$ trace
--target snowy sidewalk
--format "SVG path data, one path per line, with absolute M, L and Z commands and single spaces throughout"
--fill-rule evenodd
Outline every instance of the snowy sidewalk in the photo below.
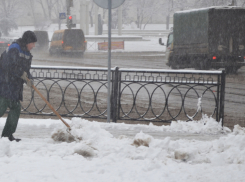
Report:
M 43 119 L 20 119 L 17 133 L 14 135 L 24 139 L 20 142 L 11 142 L 6 138 L 0 138 L 0 182 L 7 182 L 17 181 L 22 182 L 69 182 L 150 182 L 148 181 L 160 182 L 164 181 L 171 182 L 229 182 L 231 181 L 240 182 L 244 181 L 245 175 L 245 129 L 240 127 L 235 127 L 235 131 L 232 132 L 226 128 L 222 129 L 219 123 L 209 118 L 204 119 L 200 121 L 186 122 L 172 122 L 170 126 L 136 125 L 108 123 L 92 122 L 78 118 L 74 118 L 71 120 L 66 120 L 72 127 L 71 133 L 80 140 L 72 143 L 54 141 L 50 138 L 50 134 L 54 128 L 66 131 L 64 126 L 59 120 Z M 161 132 L 192 135 L 217 135 L 217 139 L 212 139 L 207 141 L 193 139 L 189 140 L 179 135 L 178 139 L 174 140 L 170 137 L 160 136 L 160 140 L 148 134 L 162 133 Z M 1 130 L 6 119 L 1 117 L 0 122 Z M 118 137 L 114 137 L 107 131 L 116 131 Z
M 161 127 L 152 125 L 151 126 L 138 124 L 136 125 L 132 124 L 114 123 L 100 123 L 101 127 L 110 133 L 116 138 L 123 136 L 130 138 L 134 138 L 136 134 L 142 132 L 146 134 L 150 135 L 157 139 L 164 139 L 169 136 L 171 140 L 187 139 L 188 140 L 197 140 L 208 141 L 217 139 L 227 135 L 220 132 L 216 133 L 210 133 L 200 132 L 200 129 L 196 128 L 189 128 L 193 131 L 181 131 L 181 129 L 177 129 L 183 124 L 178 124 L 171 130 L 170 128 L 168 131 L 163 129 L 165 127 Z M 36 138 L 44 138 L 48 139 L 51 138 L 51 133 L 57 128 L 58 128 L 64 125 L 60 120 L 44 119 L 20 119 L 15 136 L 21 138 L 27 138 L 31 139 Z M 0 118 L 0 131 L 2 131 L 6 118 Z M 66 121 L 69 123 L 69 120 Z
M 130 130 L 126 129 L 121 129 L 105 128 L 105 130 L 112 134 L 115 138 L 119 138 L 121 136 L 125 136 L 129 138 L 134 138 L 136 134 L 141 132 L 141 131 L 146 134 L 150 135 L 157 139 L 164 139 L 169 136 L 171 140 L 187 139 L 188 140 L 200 140 L 205 141 L 214 140 L 227 135 L 223 134 L 198 134 L 188 133 L 176 132 L 156 131 L 148 131 L 143 129 L 134 129 Z M 43 125 L 39 126 L 32 126 L 30 131 L 29 125 L 27 128 L 25 125 L 22 125 L 18 126 L 17 131 L 15 134 L 16 137 L 23 138 L 50 138 L 52 131 L 58 126 L 52 125 L 54 126 L 47 127 Z M 3 127 L 4 126 L 0 126 L 0 130 L 2 131 Z

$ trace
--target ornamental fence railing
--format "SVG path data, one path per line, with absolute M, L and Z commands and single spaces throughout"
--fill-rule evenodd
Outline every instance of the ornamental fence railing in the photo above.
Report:
M 225 71 L 208 71 L 186 70 L 141 69 L 136 69 L 120 68 L 116 67 L 111 69 L 111 117 L 113 122 L 120 120 L 131 120 L 161 122 L 170 122 L 173 120 L 198 120 L 205 115 L 213 117 L 218 121 L 223 121 L 224 113 Z M 57 111 L 64 117 L 102 118 L 107 119 L 107 68 L 71 67 L 32 66 L 31 71 L 35 85 Z M 49 115 L 55 115 L 35 92 L 24 86 L 24 97 L 22 114 Z

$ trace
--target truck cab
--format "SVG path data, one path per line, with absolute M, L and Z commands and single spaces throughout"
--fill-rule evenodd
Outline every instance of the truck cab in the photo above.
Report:
M 169 57 L 173 49 L 172 50 L 173 46 L 173 32 L 170 32 L 168 35 L 166 47 L 165 58 L 166 56 L 166 62 L 167 60 L 166 65 L 170 66 L 169 65 Z M 159 44 L 162 45 L 166 45 L 162 42 L 162 38 L 159 38 Z

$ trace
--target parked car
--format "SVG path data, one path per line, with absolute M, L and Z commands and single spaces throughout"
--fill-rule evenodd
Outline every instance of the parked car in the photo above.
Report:
M 10 39 L 0 38 L 0 54 L 2 54 L 11 44 L 13 40 Z
M 37 51 L 48 51 L 49 45 L 49 40 L 48 33 L 47 31 L 43 31 L 35 30 L 34 32 L 37 38 L 37 43 L 36 41 L 35 48 L 32 50 Z
M 55 31 L 52 37 L 52 38 L 49 50 L 50 55 L 61 53 L 78 54 L 82 56 L 83 55 L 85 51 L 87 46 L 87 42 L 85 39 L 83 31 L 80 29 L 65 29 L 63 30 L 59 30 Z

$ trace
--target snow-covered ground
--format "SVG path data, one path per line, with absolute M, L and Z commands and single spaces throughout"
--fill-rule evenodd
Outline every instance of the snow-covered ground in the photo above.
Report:
M 209 118 L 205 118 L 201 121 L 189 122 L 173 122 L 170 126 L 138 125 L 129 124 L 92 122 L 78 118 L 74 118 L 70 120 L 66 120 L 72 127 L 72 134 L 81 140 L 72 143 L 54 141 L 50 132 L 43 133 L 42 130 L 52 131 L 54 128 L 53 134 L 57 133 L 58 129 L 65 131 L 65 128 L 61 121 L 48 119 L 20 119 L 18 128 L 15 136 L 22 138 L 22 142 L 11 142 L 4 138 L 0 138 L 0 182 L 7 182 L 18 181 L 29 182 L 49 181 L 70 182 L 147 182 L 151 181 L 156 182 L 168 181 L 166 182 L 203 182 L 210 181 L 217 182 L 244 181 L 245 177 L 245 129 L 238 126 L 232 132 L 227 128 L 222 128 L 219 123 Z M 193 139 L 186 139 L 185 137 L 174 140 L 170 137 L 166 137 L 158 139 L 145 133 L 148 131 L 159 133 L 169 132 L 176 135 L 180 133 L 188 134 L 209 135 L 219 135 L 216 139 L 205 141 Z M 143 130 L 135 134 L 133 138 L 122 135 L 115 137 L 108 131 L 113 129 L 130 130 Z M 2 129 L 6 118 L 0 118 L 0 128 Z
M 73 142 L 59 142 L 55 141 L 50 137 L 60 129 L 65 132 L 64 126 L 59 120 L 43 119 L 20 119 L 18 127 L 14 136 L 22 139 L 20 143 L 8 141 L 5 137 L 0 139 L 0 182 L 55 182 L 150 182 L 204 182 L 208 181 L 213 182 L 245 182 L 245 129 L 235 125 L 233 132 L 226 128 L 222 128 L 219 123 L 209 118 L 204 118 L 200 121 L 184 122 L 173 122 L 168 126 L 140 125 L 117 123 L 111 123 L 91 122 L 78 118 L 74 118 L 66 121 L 73 127 L 72 134 L 81 139 Z M 125 51 L 165 51 L 165 46 L 158 45 L 158 38 L 151 37 L 148 41 L 125 42 Z M 12 38 L 21 37 L 22 33 L 27 30 L 34 30 L 34 27 L 19 27 L 19 29 L 9 33 Z M 50 26 L 48 30 L 51 39 L 53 31 L 57 30 L 57 26 Z M 0 118 L 0 131 L 2 131 L 6 118 Z M 165 28 L 154 25 L 145 27 L 148 29 L 158 29 Z

